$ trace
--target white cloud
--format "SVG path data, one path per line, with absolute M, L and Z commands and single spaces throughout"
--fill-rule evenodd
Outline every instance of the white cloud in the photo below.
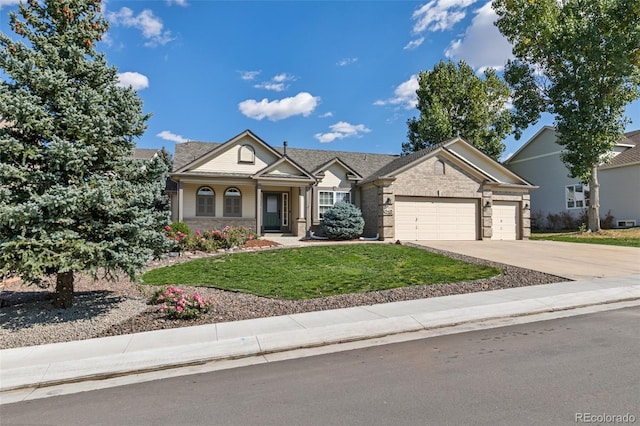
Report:
M 239 71 L 239 72 L 241 75 L 241 79 L 247 81 L 251 81 L 255 79 L 261 72 L 262 71 Z
M 169 31 L 163 31 L 164 26 L 161 19 L 155 16 L 151 10 L 145 9 L 137 15 L 130 9 L 126 7 L 122 7 L 118 12 L 112 12 L 108 13 L 108 19 L 112 24 L 127 27 L 135 28 L 141 31 L 144 38 L 150 40 L 144 45 L 153 47 L 159 44 L 164 45 L 173 40 Z
M 185 138 L 180 135 L 176 135 L 170 131 L 166 130 L 161 132 L 156 135 L 157 136 L 165 140 L 174 142 L 179 143 L 183 143 L 188 141 L 189 140 Z
M 412 19 L 416 21 L 413 28 L 413 33 L 418 34 L 427 31 L 432 31 L 430 32 L 449 30 L 457 23 L 465 18 L 466 14 L 465 9 L 478 0 L 431 0 L 413 12 Z
M 271 78 L 271 80 L 267 81 L 254 85 L 254 87 L 260 89 L 264 89 L 279 92 L 281 92 L 285 90 L 289 87 L 286 82 L 295 80 L 295 76 L 285 73 L 281 73 Z
M 13 6 L 19 4 L 20 0 L 0 0 L 0 9 L 4 8 L 2 7 Z
M 149 82 L 148 78 L 144 75 L 136 72 L 126 72 L 117 74 L 118 80 L 118 87 L 127 87 L 131 86 L 135 90 L 141 90 L 149 87 Z
M 418 79 L 418 75 L 412 75 L 408 80 L 398 85 L 394 92 L 395 96 L 386 100 L 378 100 L 374 102 L 374 105 L 380 106 L 389 105 L 400 105 L 407 110 L 415 108 L 417 105 L 417 96 L 416 91 L 419 87 Z
M 420 38 L 411 41 L 406 45 L 405 45 L 403 49 L 406 50 L 411 50 L 416 48 L 420 46 L 424 41 L 424 37 L 420 37 Z
M 475 11 L 475 15 L 470 25 L 461 39 L 453 40 L 445 52 L 445 56 L 453 61 L 464 60 L 479 72 L 483 72 L 486 68 L 491 67 L 499 70 L 503 68 L 507 60 L 512 57 L 512 46 L 500 32 L 494 24 L 497 18 L 497 15 L 491 6 L 491 0 L 483 6 Z
M 238 106 L 241 113 L 250 118 L 258 120 L 266 118 L 272 121 L 277 121 L 297 115 L 308 116 L 313 112 L 319 103 L 320 97 L 315 97 L 306 92 L 301 92 L 295 96 L 271 101 L 265 98 L 260 101 L 251 99 L 240 102 Z
M 168 5 L 170 5 L 170 6 L 174 4 L 185 7 L 189 5 L 188 4 L 186 0 L 166 0 Z
M 336 139 L 344 139 L 342 138 L 361 136 L 362 133 L 369 133 L 371 130 L 364 125 L 363 124 L 353 125 L 347 122 L 342 121 L 330 126 L 331 132 L 325 133 L 318 133 L 313 136 L 322 143 L 328 143 L 332 142 Z
M 352 57 L 350 58 L 344 58 L 337 62 L 337 65 L 342 67 L 343 66 L 347 66 L 352 64 L 358 61 L 358 58 L 356 57 Z
M 333 113 L 331 112 L 327 112 L 319 116 L 321 118 L 328 118 L 333 117 Z

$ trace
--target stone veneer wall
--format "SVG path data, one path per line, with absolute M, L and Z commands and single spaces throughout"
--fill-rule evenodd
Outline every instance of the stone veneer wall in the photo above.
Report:
M 374 185 L 361 189 L 360 194 L 360 208 L 362 212 L 363 218 L 365 221 L 365 225 L 363 233 L 365 237 L 371 237 L 380 232 L 378 218 L 379 210 L 378 212 L 379 200 L 378 189 Z
M 183 221 L 194 233 L 197 230 L 207 230 L 222 229 L 227 226 L 238 227 L 242 226 L 256 231 L 256 219 L 250 218 L 214 217 L 201 217 L 197 218 L 184 218 Z

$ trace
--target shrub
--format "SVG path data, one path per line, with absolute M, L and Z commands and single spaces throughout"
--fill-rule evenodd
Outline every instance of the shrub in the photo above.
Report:
M 191 232 L 188 226 L 183 222 L 172 222 L 170 226 L 170 228 L 171 232 L 175 233 L 180 232 L 185 235 L 189 235 L 192 233 Z
M 362 234 L 364 227 L 364 221 L 361 210 L 353 204 L 345 202 L 339 202 L 323 214 L 324 216 L 320 224 L 320 228 L 328 238 L 339 240 L 353 239 L 358 237 Z
M 604 218 L 601 218 L 601 228 L 604 229 L 612 229 L 614 224 L 615 217 L 611 214 L 611 210 L 608 210 L 608 211 Z
M 165 314 L 168 319 L 197 319 L 203 314 L 210 311 L 212 305 L 212 301 L 204 300 L 197 291 L 193 295 L 189 296 L 186 291 L 173 286 L 170 286 L 156 291 L 149 301 L 150 304 L 162 304 L 158 312 Z
M 249 240 L 260 238 L 258 234 L 250 229 L 245 227 L 234 227 L 228 226 L 220 230 L 202 231 L 198 230 L 194 233 L 184 233 L 180 231 L 175 231 L 168 225 L 165 230 L 167 236 L 174 244 L 173 251 L 197 251 L 212 252 L 221 249 L 226 249 L 236 247 L 241 247 Z

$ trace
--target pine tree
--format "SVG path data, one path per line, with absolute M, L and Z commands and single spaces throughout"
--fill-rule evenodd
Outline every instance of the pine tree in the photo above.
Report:
M 119 87 L 116 68 L 108 65 L 103 54 L 96 51 L 96 44 L 108 30 L 108 24 L 100 12 L 101 0 L 29 0 L 19 6 L 19 13 L 10 13 L 10 26 L 16 38 L 0 32 L 0 69 L 5 77 L 0 83 L 0 178 L 0 276 L 20 276 L 26 282 L 39 283 L 47 276 L 56 275 L 55 306 L 67 308 L 73 304 L 73 285 L 75 272 L 102 273 L 111 278 L 120 270 L 132 277 L 152 257 L 160 254 L 167 245 L 161 228 L 168 223 L 168 211 L 154 207 L 160 205 L 167 169 L 162 159 L 134 160 L 132 156 L 136 138 L 143 134 L 148 116 L 142 113 L 142 102 L 133 89 Z

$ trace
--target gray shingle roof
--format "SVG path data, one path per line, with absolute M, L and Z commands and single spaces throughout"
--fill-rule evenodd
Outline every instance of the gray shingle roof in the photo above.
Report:
M 157 149 L 152 149 L 136 148 L 135 150 L 134 148 L 133 158 L 136 159 L 144 159 L 146 160 L 151 159 L 157 154 L 159 150 Z
M 379 178 L 392 175 L 392 173 L 415 161 L 420 158 L 425 156 L 443 146 L 447 141 L 439 144 L 433 145 L 409 155 L 398 157 L 393 160 L 374 172 L 368 175 L 362 182 L 363 183 L 373 181 Z
M 619 166 L 627 164 L 636 163 L 640 162 L 640 144 L 636 144 L 633 148 L 628 149 L 612 158 L 610 161 L 605 164 L 606 167 L 613 166 Z
M 201 157 L 221 145 L 221 143 L 205 142 L 199 142 L 191 141 L 188 142 L 176 144 L 174 153 L 173 164 L 173 171 L 175 171 L 190 163 L 196 159 Z
M 361 176 L 366 177 L 398 157 L 397 155 L 378 154 L 321 150 L 295 148 L 287 147 L 287 156 L 297 164 L 308 172 L 311 173 L 319 167 L 332 160 L 338 158 Z M 204 142 L 187 142 L 176 145 L 173 163 L 173 171 L 178 170 L 196 159 L 205 155 L 220 146 L 220 143 Z M 273 148 L 282 155 L 284 151 L 283 147 L 275 147 Z

